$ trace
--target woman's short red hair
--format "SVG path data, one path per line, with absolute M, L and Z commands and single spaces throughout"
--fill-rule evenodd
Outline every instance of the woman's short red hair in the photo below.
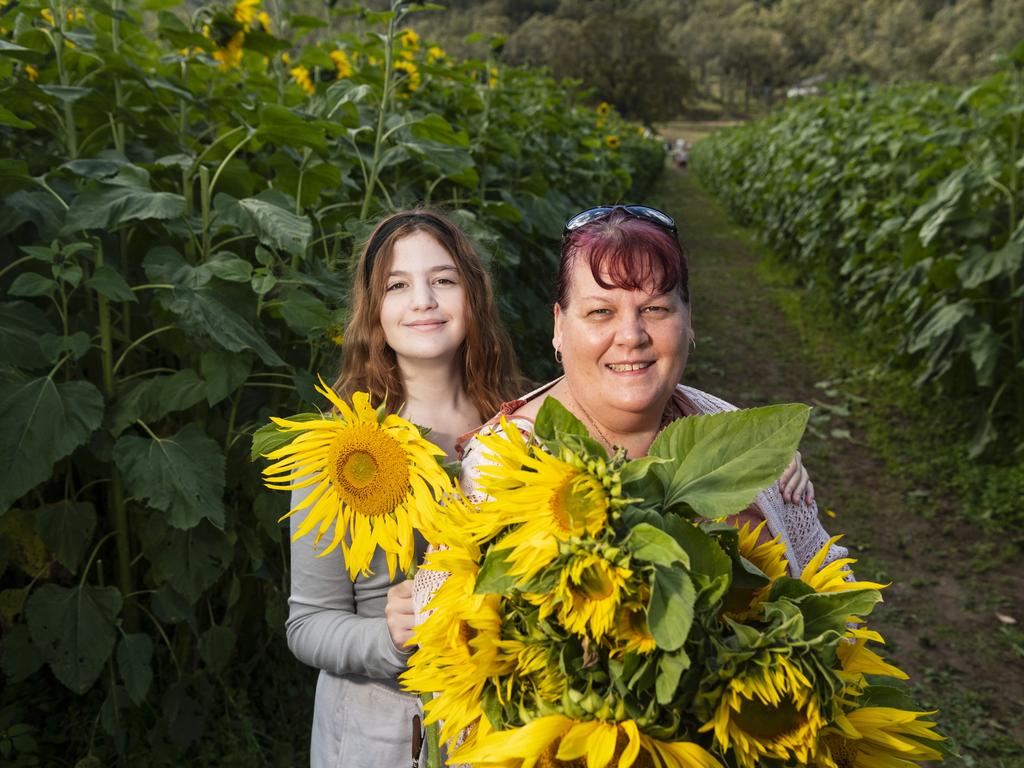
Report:
M 571 273 L 577 258 L 585 259 L 597 284 L 606 289 L 619 288 L 629 290 L 641 290 L 659 294 L 677 291 L 685 303 L 689 304 L 688 273 L 687 260 L 676 236 L 670 231 L 651 222 L 635 217 L 623 209 L 616 209 L 606 218 L 589 223 L 567 234 L 563 241 L 556 285 L 556 301 L 562 308 L 567 308 Z

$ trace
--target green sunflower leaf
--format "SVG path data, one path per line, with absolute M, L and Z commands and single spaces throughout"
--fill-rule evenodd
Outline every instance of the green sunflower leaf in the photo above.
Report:
M 94 385 L 83 380 L 57 384 L 49 377 L 26 379 L 13 374 L 6 374 L 0 378 L 0 491 L 0 511 L 4 510 L 14 501 L 50 476 L 53 464 L 86 442 L 102 421 L 104 404 L 102 395 Z
M 212 586 L 231 563 L 233 550 L 224 533 L 208 523 L 203 523 L 191 529 L 184 531 L 168 527 L 160 537 L 147 548 L 153 568 L 153 574 L 159 583 L 174 587 L 170 591 L 179 595 L 191 604 L 196 603 L 207 589 Z M 178 600 L 176 605 L 163 606 L 179 613 L 183 607 Z M 173 602 L 173 595 L 167 593 L 168 602 Z
M 126 487 L 131 495 L 143 500 L 152 507 L 165 512 L 168 524 L 180 529 L 191 529 L 205 517 L 218 527 L 223 526 L 225 517 L 223 497 L 225 482 L 225 461 L 220 447 L 198 424 L 189 424 L 172 437 L 156 438 L 125 435 L 118 439 L 113 450 L 114 460 L 124 476 Z
M 284 430 L 272 422 L 260 428 L 253 433 L 253 437 L 250 458 L 254 461 L 277 449 L 289 444 L 298 436 L 299 432 Z M 302 422 L 323 418 L 321 413 L 299 413 L 286 418 L 291 421 Z
M 36 528 L 47 549 L 55 554 L 58 560 L 74 574 L 77 570 L 88 545 L 91 541 L 96 524 L 96 514 L 92 503 L 63 501 L 43 508 L 38 514 Z
M 478 574 L 474 590 L 475 594 L 489 594 L 493 593 L 504 594 L 513 588 L 516 583 L 516 578 L 508 573 L 512 565 L 506 560 L 509 551 L 492 548 L 487 554 Z
M 876 604 L 882 599 L 878 589 L 862 589 L 828 593 L 815 593 L 799 599 L 798 604 L 804 618 L 804 638 L 809 641 L 826 632 L 833 631 L 841 634 L 845 631 L 847 618 L 852 615 L 863 617 L 870 614 Z
M 631 553 L 633 558 L 668 567 L 678 563 L 685 568 L 689 568 L 689 557 L 672 536 L 646 523 L 641 523 L 633 528 L 630 532 L 624 543 Z
M 655 571 L 650 602 L 648 608 L 648 625 L 658 647 L 668 651 L 673 651 L 682 647 L 688 637 L 694 614 L 695 591 L 692 581 L 684 571 L 676 567 L 655 566 Z
M 34 592 L 28 600 L 25 610 L 33 643 L 38 648 L 58 679 L 76 694 L 83 694 L 97 680 L 112 652 L 116 635 L 116 622 L 122 606 L 122 596 L 116 588 L 85 585 L 69 588 L 53 584 L 46 584 Z
M 153 679 L 153 672 L 150 664 L 153 650 L 152 642 L 148 635 L 141 633 L 125 634 L 117 646 L 116 657 L 119 671 L 129 697 L 137 706 L 143 702 Z
M 666 486 L 665 505 L 668 509 L 681 503 L 690 506 L 698 516 L 715 519 L 739 512 L 752 502 L 758 493 L 774 483 L 792 459 L 809 417 L 810 407 L 798 404 L 788 404 L 679 419 L 664 430 L 652 445 L 650 454 L 672 459 L 672 464 L 654 465 L 653 470 Z

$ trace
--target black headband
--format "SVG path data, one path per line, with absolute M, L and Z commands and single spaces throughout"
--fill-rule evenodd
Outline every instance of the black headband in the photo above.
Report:
M 372 271 L 379 251 L 389 237 L 402 226 L 414 222 L 436 223 L 434 218 L 426 214 L 420 213 L 411 213 L 407 214 L 394 216 L 376 229 L 367 246 L 364 267 L 364 277 L 366 288 L 370 287 Z

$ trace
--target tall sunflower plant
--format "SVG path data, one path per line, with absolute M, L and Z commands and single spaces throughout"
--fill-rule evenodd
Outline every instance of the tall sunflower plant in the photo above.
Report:
M 275 417 L 254 434 L 252 456 L 272 461 L 263 471 L 265 485 L 272 490 L 292 491 L 294 505 L 281 519 L 297 515 L 302 519 L 292 537 L 297 539 L 311 534 L 320 557 L 341 547 L 350 578 L 368 574 L 376 551 L 383 552 L 391 579 L 397 570 L 409 574 L 416 568 L 416 531 L 429 531 L 438 503 L 453 494 L 453 483 L 444 459 L 444 451 L 426 438 L 427 431 L 386 410 L 383 404 L 374 407 L 367 392 L 356 392 L 348 403 L 321 379 L 316 389 L 333 407 L 327 412 L 302 413 L 286 418 Z
M 908 676 L 879 655 L 882 636 L 865 623 L 884 585 L 854 579 L 849 557 L 826 563 L 828 545 L 799 573 L 789 571 L 784 545 L 761 525 L 737 524 L 737 515 L 777 478 L 793 455 L 810 413 L 803 405 L 782 405 L 678 420 L 660 434 L 646 457 L 630 460 L 621 450 L 610 455 L 558 401 L 547 399 L 529 438 L 508 424 L 478 437 L 489 458 L 478 479 L 487 500 L 475 505 L 461 498 L 440 508 L 434 527 L 439 543 L 422 566 L 450 574 L 428 605 L 429 617 L 416 630 L 418 646 L 402 679 L 406 689 L 427 696 L 426 722 L 439 724 L 449 763 L 510 768 L 550 766 L 708 768 L 908 768 L 949 755 L 930 715 L 915 705 L 902 686 Z

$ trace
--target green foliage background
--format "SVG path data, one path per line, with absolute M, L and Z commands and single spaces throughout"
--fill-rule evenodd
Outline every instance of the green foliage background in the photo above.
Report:
M 562 222 L 575 209 L 640 194 L 662 166 L 662 149 L 641 128 L 584 106 L 547 76 L 482 59 L 459 62 L 402 32 L 412 6 L 403 2 L 386 12 L 318 7 L 315 15 L 275 12 L 284 5 L 189 8 L 170 0 L 138 5 L 92 0 L 82 3 L 6 2 L 0 10 L 0 550 L 3 692 L 0 696 L 0 761 L 11 765 L 209 762 L 223 765 L 302 762 L 312 681 L 284 648 L 283 630 L 288 583 L 282 497 L 261 490 L 257 468 L 248 462 L 248 435 L 272 413 L 310 409 L 313 377 L 334 373 L 352 256 L 381 212 L 423 201 L 449 209 L 490 257 L 503 312 L 530 375 L 546 375 L 549 298 L 537 274 L 552 274 Z
M 1024 52 L 1023 43 L 1004 62 L 1004 69 L 965 90 L 939 86 L 843 87 L 819 98 L 798 101 L 768 119 L 717 134 L 694 148 L 693 167 L 741 221 L 755 225 L 776 252 L 795 261 L 807 276 L 819 284 L 901 364 L 918 373 L 917 386 L 930 385 L 964 404 L 962 413 L 947 414 L 946 420 L 969 423 L 971 457 L 987 456 L 998 463 L 1019 463 L 1024 437 L 1024 172 Z

